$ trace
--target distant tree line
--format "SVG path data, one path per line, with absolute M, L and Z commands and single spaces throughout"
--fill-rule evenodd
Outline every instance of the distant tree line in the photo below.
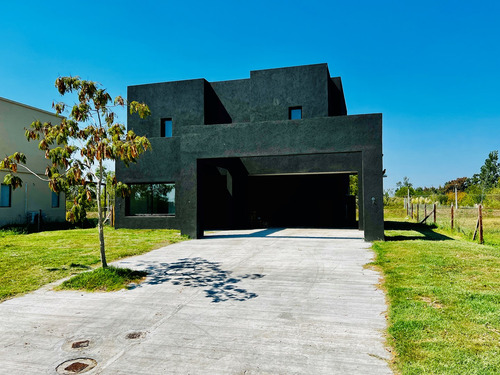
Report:
M 445 182 L 444 186 L 434 187 L 414 187 L 408 177 L 404 177 L 402 181 L 397 182 L 394 195 L 397 197 L 425 197 L 429 198 L 433 201 L 437 201 L 442 204 L 450 204 L 455 202 L 455 188 L 457 192 L 457 200 L 459 205 L 466 206 L 472 206 L 481 202 L 486 206 L 500 208 L 500 164 L 498 158 L 498 151 L 496 150 L 489 153 L 488 157 L 481 167 L 479 172 L 470 177 L 460 177 L 450 181 Z

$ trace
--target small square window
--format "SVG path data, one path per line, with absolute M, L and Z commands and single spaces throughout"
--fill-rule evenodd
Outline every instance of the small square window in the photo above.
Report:
M 11 186 L 9 185 L 1 184 L 0 187 L 0 207 L 11 207 Z
M 59 193 L 53 192 L 52 190 L 52 203 L 51 207 L 54 208 L 58 208 L 60 206 Z
M 290 107 L 289 110 L 289 119 L 291 120 L 295 120 L 302 119 L 302 107 Z
M 161 120 L 161 137 L 172 137 L 172 119 L 170 118 L 166 118 Z

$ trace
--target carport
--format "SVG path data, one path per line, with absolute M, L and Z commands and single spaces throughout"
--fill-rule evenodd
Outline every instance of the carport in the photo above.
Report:
M 353 170 L 342 170 L 335 165 L 335 160 L 345 159 L 339 155 L 308 155 L 203 159 L 198 161 L 198 211 L 200 230 L 243 229 L 274 227 L 341 228 L 350 228 L 361 227 L 356 220 L 356 197 L 349 194 L 349 175 L 357 173 L 355 163 L 351 166 Z M 353 154 L 349 158 L 355 161 L 357 155 Z M 345 160 L 341 163 L 345 168 Z

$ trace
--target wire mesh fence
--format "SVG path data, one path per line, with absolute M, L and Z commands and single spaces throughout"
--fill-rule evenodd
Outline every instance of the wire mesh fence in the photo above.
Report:
M 458 209 L 454 204 L 441 204 L 438 202 L 428 202 L 428 199 L 416 197 L 409 200 L 405 199 L 399 199 L 386 202 L 386 219 L 397 218 L 405 218 L 414 222 L 424 222 L 427 224 L 431 224 L 435 223 L 438 227 L 445 229 L 449 229 L 463 234 L 470 239 L 482 242 L 480 236 L 482 232 L 486 241 L 489 239 L 496 243 L 500 240 L 500 208 L 484 206 L 477 204 L 473 206 L 462 206 L 458 205 Z

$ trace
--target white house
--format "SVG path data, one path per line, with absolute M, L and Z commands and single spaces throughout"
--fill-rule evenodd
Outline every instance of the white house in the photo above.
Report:
M 45 222 L 63 222 L 65 218 L 65 199 L 63 193 L 59 194 L 53 193 L 49 188 L 47 183 L 19 167 L 18 174 L 23 179 L 23 186 L 14 190 L 9 186 L 2 183 L 0 187 L 0 227 L 10 224 L 22 224 L 32 221 L 36 215 L 42 210 L 42 217 Z M 38 120 L 45 122 L 59 123 L 61 118 L 49 112 L 0 97 L 0 159 L 17 151 L 25 153 L 27 160 L 27 167 L 44 179 L 45 170 L 49 162 L 44 156 L 44 152 L 38 149 L 38 141 L 28 142 L 25 136 L 25 131 L 33 121 Z M 8 172 L 0 169 L 0 183 Z

